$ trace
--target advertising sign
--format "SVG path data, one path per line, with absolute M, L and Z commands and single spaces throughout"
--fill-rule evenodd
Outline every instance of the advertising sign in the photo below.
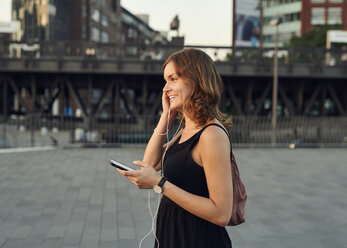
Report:
M 260 28 L 260 6 L 261 0 L 235 0 L 235 12 L 234 12 L 236 16 L 234 26 L 235 30 L 234 35 L 235 33 L 235 46 L 248 46 L 257 47 L 259 46 Z

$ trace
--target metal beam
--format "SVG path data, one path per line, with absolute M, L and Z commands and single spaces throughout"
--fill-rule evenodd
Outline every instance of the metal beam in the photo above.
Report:
M 282 86 L 279 83 L 278 87 L 280 95 L 282 99 L 287 107 L 289 111 L 291 116 L 294 116 L 295 114 L 295 112 L 292 104 L 286 94 Z
M 340 114 L 341 115 L 345 115 L 347 114 L 335 91 L 333 87 L 329 83 L 328 88 L 329 92 L 331 96 L 333 99 L 334 103 L 335 103 Z
M 7 80 L 10 84 L 11 87 L 15 93 L 15 94 L 19 94 L 19 90 L 12 77 L 13 76 L 9 76 L 8 75 Z
M 21 107 L 24 106 L 25 106 L 25 102 L 24 102 L 22 97 L 21 94 L 21 93 L 14 80 L 12 76 L 8 76 L 7 79 L 10 84 L 11 87 L 17 96 L 18 97 L 19 105 L 19 110 L 21 110 Z
M 65 100 L 66 95 L 65 84 L 64 80 L 61 80 L 60 83 L 60 93 L 59 97 L 60 95 L 59 102 L 59 111 L 58 111 L 60 115 L 63 115 L 64 114 Z
M 139 112 L 137 108 L 136 107 L 135 103 L 134 98 L 133 98 L 129 95 L 128 90 L 129 90 L 127 86 L 125 85 L 124 80 L 121 80 L 121 84 L 124 89 L 124 97 L 127 104 L 130 108 L 131 112 L 133 112 L 133 114 L 137 117 L 139 117 Z
M 120 104 L 120 84 L 117 80 L 117 82 L 115 82 L 114 93 L 115 94 L 114 101 L 114 112 L 115 118 L 119 112 Z
M 32 74 L 31 81 L 31 107 L 32 113 L 35 113 L 36 111 L 36 80 L 34 76 Z
M 247 115 L 251 113 L 252 101 L 252 94 L 254 82 L 252 81 L 248 83 L 247 86 L 245 94 L 244 109 Z
M 109 96 L 112 91 L 112 89 L 115 83 L 113 80 L 112 82 L 110 82 L 107 86 L 107 87 L 103 92 L 103 93 L 98 102 L 92 113 L 93 116 L 97 114 L 101 110 L 104 105 L 105 101 Z
M 272 86 L 272 83 L 269 82 L 266 87 L 260 99 L 258 99 L 256 108 L 255 109 L 253 113 L 253 115 L 258 115 L 261 109 L 264 104 L 264 102 L 269 93 Z
M 30 106 L 32 113 L 35 113 L 37 109 L 38 110 L 41 111 L 43 107 L 37 100 L 37 88 L 36 77 L 33 75 L 31 75 L 31 78 L 29 88 L 28 86 L 27 91 L 31 98 L 30 105 Z
M 52 108 L 54 102 L 60 94 L 63 91 L 59 88 L 58 87 L 58 91 L 54 93 L 54 91 L 58 85 L 60 82 L 61 84 L 61 78 L 59 77 L 57 77 L 54 81 L 52 85 L 49 90 L 49 95 L 48 99 L 45 99 L 45 102 L 43 108 L 41 109 L 41 113 L 50 111 Z
M 69 92 L 73 98 L 78 107 L 82 110 L 82 114 L 84 117 L 88 117 L 88 114 L 86 110 L 85 105 L 84 105 L 78 92 L 72 85 L 70 80 L 66 78 L 65 81 L 68 88 Z
M 244 114 L 242 110 L 241 105 L 234 92 L 231 86 L 231 84 L 228 84 L 227 87 L 229 94 L 233 103 L 234 104 L 237 111 L 240 115 L 243 115 Z
M 320 115 L 325 116 L 326 114 L 325 104 L 326 96 L 326 87 L 324 84 L 321 91 L 320 105 L 319 103 L 320 107 Z
M 91 75 L 89 75 L 88 78 L 88 86 L 87 103 L 87 111 L 88 115 L 92 115 L 92 98 L 93 84 L 93 80 Z
M 160 104 L 161 104 L 162 100 L 162 93 L 164 92 L 160 91 L 159 92 L 157 95 L 159 96 L 156 97 L 156 101 L 155 102 L 150 110 L 149 114 L 152 116 L 155 115 L 156 110 L 158 109 Z
M 130 107 L 128 102 L 125 96 L 121 90 L 120 92 L 120 97 L 122 98 L 124 105 L 125 109 L 127 110 L 130 115 L 136 116 L 135 112 L 134 114 L 132 108 Z
M 49 100 L 47 102 L 44 108 L 42 108 L 41 113 L 46 112 L 51 110 L 54 102 L 57 98 L 60 95 L 61 91 L 59 88 L 58 90 L 55 94 L 51 96 Z
M 299 82 L 299 87 L 297 87 L 296 96 L 296 113 L 297 115 L 301 115 L 303 106 L 303 98 L 304 88 L 304 84 L 301 80 L 301 82 Z
M 148 78 L 149 77 L 145 76 L 142 84 L 142 111 L 141 109 L 142 114 L 146 114 L 147 106 L 148 90 Z
M 320 83 L 316 88 L 309 101 L 305 109 L 304 114 L 305 115 L 307 115 L 312 107 L 312 106 L 320 91 L 322 87 L 322 83 Z
M 7 119 L 8 113 L 7 109 L 8 110 L 7 102 L 8 98 L 7 99 L 8 93 L 8 84 L 6 80 L 5 80 L 2 82 L 3 86 L 3 108 L 2 112 L 3 120 L 6 121 Z

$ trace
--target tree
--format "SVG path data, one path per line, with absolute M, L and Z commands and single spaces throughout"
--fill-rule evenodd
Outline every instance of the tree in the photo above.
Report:
M 326 35 L 328 30 L 340 30 L 342 29 L 342 25 L 315 25 L 311 30 L 305 33 L 300 37 L 299 37 L 294 34 L 288 42 L 283 45 L 286 47 L 318 47 L 325 48 L 326 46 Z

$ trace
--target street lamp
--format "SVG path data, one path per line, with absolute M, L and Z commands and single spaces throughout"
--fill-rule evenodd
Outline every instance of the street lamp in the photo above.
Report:
M 277 88 L 278 82 L 278 36 L 278 27 L 281 22 L 281 18 L 273 18 L 269 23 L 269 25 L 274 26 L 275 26 L 275 30 L 274 49 L 274 58 L 273 79 L 273 85 L 272 114 L 272 138 L 271 136 L 272 145 L 276 145 L 276 132 L 277 112 L 277 98 L 278 92 Z

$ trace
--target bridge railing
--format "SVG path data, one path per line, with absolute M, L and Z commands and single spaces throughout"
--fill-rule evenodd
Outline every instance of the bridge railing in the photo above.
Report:
M 98 60 L 120 60 L 125 59 L 148 60 L 157 60 L 161 61 L 168 57 L 171 53 L 184 47 L 183 46 L 161 45 L 129 44 L 119 45 L 115 43 L 76 42 L 72 41 L 66 42 L 61 41 L 51 42 L 22 43 L 7 41 L 0 41 L 0 59 L 29 59 L 51 58 L 55 59 L 92 57 Z M 279 62 L 283 64 L 300 63 L 306 63 L 323 64 L 331 66 L 342 65 L 347 65 L 347 50 L 338 49 L 306 48 L 279 48 L 278 54 Z M 186 45 L 185 47 L 194 47 L 206 51 L 215 61 L 224 62 L 251 63 L 262 63 L 267 62 L 272 63 L 274 54 L 273 48 L 238 47 Z
M 112 116 L 97 116 L 91 121 L 81 118 L 70 116 L 60 116 L 44 115 L 34 114 L 36 115 L 17 116 L 13 116 L 5 122 L 0 122 L 0 147 L 12 147 L 31 146 L 50 145 L 54 144 L 64 146 L 64 145 L 79 144 L 107 146 L 113 145 L 136 144 L 143 144 L 147 143 L 160 116 L 140 116 L 136 118 L 129 116 L 120 115 Z M 289 118 L 279 117 L 277 121 L 276 138 L 276 146 L 282 146 L 286 147 L 291 146 L 297 147 L 302 146 L 318 147 L 329 146 L 347 147 L 347 128 L 346 130 L 347 117 L 293 117 Z M 271 139 L 272 132 L 271 125 L 271 117 L 263 116 L 233 116 L 233 127 L 229 130 L 232 141 L 235 146 L 256 147 L 265 147 L 272 146 Z M 178 127 L 178 119 L 170 129 L 170 136 L 172 136 Z

